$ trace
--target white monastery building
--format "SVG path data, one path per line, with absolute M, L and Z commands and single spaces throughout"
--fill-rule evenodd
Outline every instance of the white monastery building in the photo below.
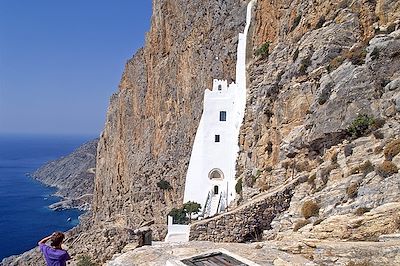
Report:
M 243 121 L 246 101 L 246 54 L 247 34 L 250 26 L 251 18 L 251 13 L 255 0 L 251 0 L 247 7 L 246 24 L 244 33 L 239 33 L 239 38 L 237 50 L 236 77 L 236 83 L 232 83 L 228 85 L 226 80 L 214 80 L 212 90 L 206 89 L 204 94 L 203 113 L 197 130 L 187 173 L 184 196 L 184 202 L 193 201 L 201 204 L 203 208 L 202 213 L 204 217 L 212 216 L 226 209 L 230 202 L 234 200 L 236 195 L 235 187 L 236 183 L 235 176 L 236 172 L 235 167 L 239 149 L 238 143 L 240 127 Z

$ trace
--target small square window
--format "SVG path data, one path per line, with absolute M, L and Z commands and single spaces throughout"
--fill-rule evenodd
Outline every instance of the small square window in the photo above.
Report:
M 226 121 L 226 111 L 220 111 L 220 121 Z
M 220 135 L 215 135 L 215 142 L 220 142 Z

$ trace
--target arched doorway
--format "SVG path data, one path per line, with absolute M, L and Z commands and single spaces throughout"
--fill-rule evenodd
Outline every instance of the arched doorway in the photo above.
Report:
M 209 173 L 209 178 L 212 179 L 223 179 L 224 177 L 224 176 L 223 172 L 219 169 L 217 168 L 212 169 Z

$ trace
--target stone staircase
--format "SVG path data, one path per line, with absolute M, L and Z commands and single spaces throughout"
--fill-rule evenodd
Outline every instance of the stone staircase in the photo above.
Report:
M 221 204 L 222 193 L 215 194 L 214 195 L 213 190 L 211 190 L 208 195 L 203 213 L 203 217 L 208 218 L 206 217 L 211 217 L 215 215 L 220 211 L 221 207 L 220 202 Z
M 220 194 L 216 194 L 211 197 L 210 210 L 208 216 L 213 216 L 218 213 L 219 209 L 220 202 L 221 196 L 221 192 Z

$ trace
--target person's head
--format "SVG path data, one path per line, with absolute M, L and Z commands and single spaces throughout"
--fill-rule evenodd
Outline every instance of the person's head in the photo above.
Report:
M 60 247 L 65 237 L 65 235 L 61 232 L 57 232 L 53 233 L 53 234 L 51 238 L 51 246 L 56 247 Z

